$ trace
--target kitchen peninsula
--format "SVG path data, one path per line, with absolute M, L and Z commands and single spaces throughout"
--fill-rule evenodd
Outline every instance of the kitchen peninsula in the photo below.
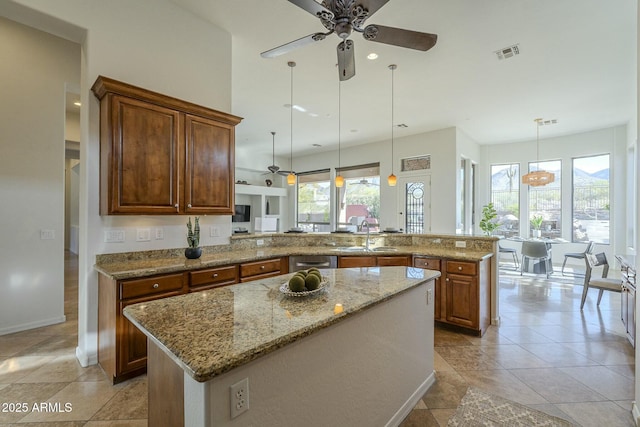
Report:
M 301 425 L 348 425 L 352 426 L 397 425 L 434 382 L 433 335 L 433 285 L 440 272 L 407 267 L 322 269 L 329 282 L 327 291 L 313 296 L 301 298 L 287 296 L 278 290 L 291 274 L 148 302 L 126 307 L 123 314 L 148 336 L 149 425 L 186 426 L 258 425 L 265 426 Z M 246 395 L 248 410 L 231 419 L 230 387 L 245 379 L 249 382 Z

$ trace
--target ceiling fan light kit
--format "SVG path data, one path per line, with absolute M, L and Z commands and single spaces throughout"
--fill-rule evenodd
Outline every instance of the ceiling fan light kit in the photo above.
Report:
M 543 170 L 539 170 L 530 172 L 522 176 L 522 184 L 529 185 L 534 187 L 546 185 L 555 181 L 555 176 L 552 172 L 548 172 Z M 539 127 L 543 124 L 543 119 L 538 118 L 533 120 L 536 124 L 536 147 L 537 153 L 536 157 L 537 163 L 535 164 L 539 165 Z
M 426 51 L 432 48 L 437 42 L 437 35 L 433 34 L 373 24 L 364 27 L 365 21 L 390 0 L 323 0 L 321 4 L 313 0 L 288 0 L 292 3 L 317 17 L 328 31 L 327 33 L 317 32 L 261 53 L 261 57 L 270 58 L 275 57 L 312 43 L 324 40 L 329 35 L 334 33 L 343 40 L 337 46 L 338 67 L 340 80 L 347 80 L 355 75 L 354 43 L 349 38 L 353 31 L 361 33 L 365 40 L 417 50 Z

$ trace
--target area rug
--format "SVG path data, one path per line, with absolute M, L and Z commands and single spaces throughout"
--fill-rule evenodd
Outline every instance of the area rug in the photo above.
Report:
M 506 427 L 521 426 L 569 427 L 574 424 L 562 419 L 508 400 L 503 398 L 491 395 L 473 387 L 469 387 L 458 407 L 455 414 L 449 419 L 447 427 L 486 426 L 502 426 Z

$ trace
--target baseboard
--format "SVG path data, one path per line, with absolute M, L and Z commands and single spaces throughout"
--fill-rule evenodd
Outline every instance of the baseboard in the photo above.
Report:
M 63 316 L 40 320 L 33 322 L 26 323 L 12 326 L 0 329 L 0 336 L 18 332 L 20 332 L 37 328 L 62 323 L 66 321 L 66 316 Z
M 93 354 L 87 354 L 83 349 L 78 346 L 75 353 L 78 360 L 81 366 L 84 367 L 97 364 L 98 360 L 97 353 Z
M 411 412 L 418 402 L 435 382 L 436 381 L 435 372 L 434 370 L 418 388 L 400 408 L 388 422 L 387 421 L 386 427 L 394 427 L 399 425 L 407 416 Z
M 632 404 L 632 413 L 634 421 L 636 426 L 640 426 L 640 408 L 637 406 L 636 401 L 633 401 Z
M 496 317 L 498 318 L 493 318 L 490 323 L 492 325 L 496 326 L 500 326 L 500 316 Z

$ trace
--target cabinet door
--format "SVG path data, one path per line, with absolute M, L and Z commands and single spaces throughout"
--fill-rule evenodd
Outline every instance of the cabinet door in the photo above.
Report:
M 108 208 L 106 214 L 152 214 L 177 213 L 176 206 L 179 202 L 179 179 L 180 113 L 171 109 L 113 94 L 111 108 L 100 108 L 107 114 L 111 114 L 110 120 L 106 117 L 102 117 L 102 126 L 111 125 L 110 136 L 105 138 L 103 127 L 103 144 L 101 156 L 108 163 L 102 173 L 109 176 L 102 178 L 109 184 L 102 191 L 108 191 Z
M 186 145 L 185 151 L 184 206 L 185 213 L 205 213 L 232 214 L 234 205 L 234 126 L 207 119 L 186 114 L 185 119 Z
M 477 329 L 479 324 L 478 313 L 478 309 L 479 305 L 477 279 L 475 276 L 469 276 L 454 274 L 447 274 L 445 279 L 446 299 L 446 320 L 451 323 L 472 328 Z
M 370 256 L 340 256 L 338 262 L 338 267 L 341 268 L 364 267 L 374 267 L 377 265 L 376 261 L 376 257 Z

